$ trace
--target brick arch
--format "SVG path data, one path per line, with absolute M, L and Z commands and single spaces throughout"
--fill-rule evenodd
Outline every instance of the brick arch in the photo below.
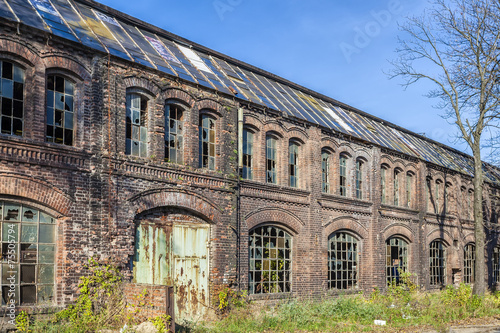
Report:
M 183 208 L 196 212 L 202 215 L 204 219 L 215 224 L 220 223 L 222 214 L 221 209 L 214 203 L 208 199 L 194 192 L 185 190 L 158 188 L 142 192 L 128 199 L 128 200 L 132 205 L 130 212 L 131 219 L 132 218 L 145 211 L 155 208 L 167 206 L 171 206 Z
M 158 85 L 151 81 L 143 78 L 132 76 L 128 76 L 130 77 L 125 77 L 123 80 L 126 89 L 127 88 L 141 88 L 148 92 L 152 95 L 156 97 L 160 94 L 160 89 Z
M 182 101 L 191 107 L 193 107 L 195 103 L 196 102 L 194 97 L 186 91 L 178 88 L 168 88 L 168 89 L 161 93 L 160 97 L 165 100 L 173 99 Z
M 276 134 L 281 138 L 285 137 L 284 136 L 283 134 L 284 130 L 281 124 L 279 123 L 275 120 L 269 120 L 271 121 L 266 121 L 263 128 L 263 132 L 267 133 L 268 132 L 272 132 Z
M 341 143 L 343 144 L 340 144 L 339 149 L 338 148 L 339 155 L 344 154 L 348 155 L 352 159 L 355 155 L 354 149 L 352 148 L 350 144 L 345 143 Z
M 467 244 L 471 243 L 475 245 L 475 241 L 474 232 L 471 232 L 466 235 L 462 237 L 462 246 L 460 247 L 464 248 Z
M 447 246 L 451 246 L 453 243 L 453 238 L 451 234 L 446 230 L 435 228 L 435 229 L 429 232 L 426 237 L 428 247 L 430 243 L 437 239 L 441 239 L 445 241 L 447 244 Z
M 207 109 L 211 110 L 218 114 L 218 116 L 222 116 L 224 110 L 223 105 L 219 102 L 215 100 L 207 98 L 197 101 L 196 103 L 196 107 L 197 105 L 198 110 Z
M 371 155 L 371 153 L 367 150 L 364 148 L 363 148 L 355 151 L 355 157 L 358 158 L 360 157 L 366 160 L 366 161 L 370 161 Z
M 392 169 L 392 166 L 395 162 L 393 158 L 389 155 L 382 155 L 381 158 L 381 164 L 384 163 L 385 163 L 391 166 Z
M 0 173 L 0 192 L 2 196 L 10 196 L 23 198 L 27 198 L 51 209 L 60 215 L 55 217 L 69 216 L 70 208 L 75 200 L 61 190 L 45 181 L 27 176 L 22 174 L 12 173 Z
M 323 225 L 324 229 L 324 233 L 327 237 L 333 233 L 339 230 L 344 230 L 351 231 L 358 235 L 362 239 L 366 239 L 368 236 L 368 231 L 358 220 L 351 216 L 340 216 L 342 217 L 337 217 L 330 220 L 330 221 Z
M 296 127 L 292 127 L 288 129 L 287 128 L 288 135 L 290 138 L 294 137 L 299 139 L 304 142 L 307 142 L 308 138 L 309 140 L 309 136 L 303 129 Z
M 339 147 L 339 143 L 337 141 L 330 137 L 322 137 L 321 140 L 321 144 L 323 147 L 327 147 L 334 151 Z M 332 148 L 333 147 L 335 148 Z
M 31 67 L 35 66 L 40 60 L 39 52 L 37 48 L 25 42 L 21 44 L 20 42 L 9 40 L 1 37 L 0 42 L 0 52 L 9 54 L 17 58 L 21 58 L 28 62 Z
M 409 227 L 402 223 L 394 223 L 385 228 L 382 232 L 382 234 L 384 238 L 384 242 L 391 237 L 394 236 L 400 235 L 406 238 L 410 243 L 414 243 L 414 232 Z
M 73 59 L 66 55 L 53 55 L 42 58 L 45 64 L 46 69 L 50 69 L 52 68 L 59 69 L 63 69 L 71 72 L 81 80 L 84 81 L 90 81 L 91 79 L 90 71 L 81 64 Z
M 249 231 L 260 224 L 268 222 L 273 222 L 281 224 L 287 227 L 291 230 L 297 235 L 305 224 L 303 221 L 294 214 L 284 209 L 277 207 L 266 207 L 264 208 L 260 208 L 251 212 L 245 216 L 245 220 Z

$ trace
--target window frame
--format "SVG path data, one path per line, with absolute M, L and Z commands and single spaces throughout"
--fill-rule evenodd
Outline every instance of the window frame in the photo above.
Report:
M 394 197 L 393 205 L 395 206 L 399 206 L 400 204 L 400 179 L 399 179 L 402 172 L 402 170 L 398 168 L 395 168 L 393 174 L 393 188 L 394 194 L 393 199 Z
M 26 112 L 26 81 L 28 69 L 17 62 L 9 59 L 0 58 L 0 82 L 3 88 L 4 82 L 11 82 L 11 96 L 4 96 L 3 91 L 6 89 L 0 89 L 1 94 L 0 95 L 1 110 L 0 117 L 0 134 L 15 137 L 25 137 L 25 124 L 26 120 L 25 116 Z M 3 78 L 4 72 L 4 64 L 7 63 L 11 65 L 10 76 L 12 78 L 7 77 Z M 22 84 L 22 100 L 15 97 L 19 97 L 16 87 L 17 84 Z M 8 104 L 4 100 L 10 100 L 10 107 L 8 107 L 10 115 L 6 113 L 4 114 L 5 107 L 4 103 Z M 21 108 L 21 116 L 16 116 L 16 103 L 19 108 L 19 103 L 22 103 Z M 4 119 L 6 119 L 5 124 L 9 122 L 10 131 L 4 133 Z M 16 134 L 14 123 L 20 123 L 20 134 Z M 19 75 L 22 75 L 22 82 L 19 81 L 19 77 L 15 77 Z
M 473 243 L 469 243 L 464 246 L 464 259 L 463 282 L 467 284 L 469 284 L 474 283 L 475 273 L 475 244 Z
M 149 145 L 149 128 L 150 116 L 149 111 L 152 98 L 147 94 L 141 90 L 135 89 L 127 89 L 125 97 L 126 97 L 126 107 L 125 122 L 126 126 L 125 145 L 125 155 L 129 156 L 145 158 L 148 157 Z M 133 107 L 132 102 L 132 97 L 139 98 L 139 107 Z M 138 123 L 134 124 L 134 115 L 135 111 L 139 114 Z M 137 153 L 134 153 L 134 142 L 137 142 Z M 137 134 L 135 137 L 139 140 L 134 140 L 134 129 L 136 129 Z
M 409 242 L 405 239 L 397 235 L 396 236 L 392 236 L 386 240 L 386 280 L 388 285 L 394 281 L 396 284 L 399 283 L 399 268 L 404 272 L 409 272 Z M 397 259 L 393 258 L 393 247 L 397 249 Z M 398 240 L 402 244 L 396 244 Z M 391 252 L 389 254 L 388 249 L 390 248 Z M 397 268 L 394 267 L 397 265 Z
M 330 194 L 331 189 L 330 176 L 330 163 L 332 155 L 328 150 L 324 149 L 323 148 L 321 152 L 322 180 L 322 193 Z
M 271 184 L 278 184 L 278 178 L 277 180 L 278 170 L 278 148 L 277 150 L 278 142 L 278 137 L 270 133 L 267 133 L 265 138 L 266 142 L 265 148 L 266 166 L 266 183 Z
M 359 278 L 359 263 L 360 243 L 359 239 L 349 232 L 344 230 L 340 230 L 332 233 L 328 238 L 328 289 L 345 290 L 352 290 L 358 288 Z M 340 261 L 341 270 L 336 269 Z M 349 260 L 349 254 L 352 254 L 352 260 Z
M 363 198 L 363 183 L 364 185 L 363 178 L 363 168 L 364 164 L 365 164 L 363 160 L 358 158 L 355 163 L 355 184 L 356 198 L 362 200 Z
M 447 280 L 447 267 L 446 263 L 447 255 L 447 247 L 444 241 L 438 239 L 433 241 L 429 245 L 429 270 L 430 286 L 442 286 L 446 284 Z
M 339 191 L 339 195 L 342 196 L 347 197 L 347 190 L 348 186 L 347 181 L 348 180 L 347 175 L 347 166 L 349 157 L 345 154 L 340 154 L 339 157 L 339 188 L 338 186 Z
M 387 174 L 387 170 L 389 169 L 386 165 L 382 165 L 380 169 L 381 174 L 380 178 L 381 184 L 381 202 L 382 204 L 386 204 L 387 202 L 387 197 L 386 199 L 387 193 L 387 183 L 386 185 L 387 178 L 386 180 Z
M 243 148 L 242 155 L 242 159 L 241 178 L 249 180 L 253 180 L 254 172 L 253 161 L 254 163 L 254 144 L 255 132 L 247 127 L 244 127 L 243 130 L 242 144 Z M 251 139 L 249 142 L 249 136 Z
M 216 151 L 217 147 L 216 143 L 217 139 L 217 125 L 218 119 L 215 115 L 210 112 L 200 112 L 199 119 L 199 167 L 205 169 L 215 171 L 217 166 L 216 155 L 217 155 Z M 207 130 L 207 138 L 206 141 L 203 137 L 204 130 Z M 206 142 L 207 148 L 206 155 L 204 152 L 204 145 Z M 207 119 L 207 123 L 205 123 L 205 119 Z M 213 126 L 209 127 L 211 123 Z M 206 157 L 206 163 L 205 160 L 205 155 Z M 208 127 L 205 125 L 209 125 Z
M 289 140 L 289 161 L 288 176 L 289 180 L 288 184 L 290 187 L 297 188 L 299 187 L 299 168 L 300 148 L 300 144 L 294 140 Z
M 253 295 L 264 294 L 284 294 L 292 292 L 293 254 L 293 236 L 289 231 L 282 227 L 274 224 L 263 224 L 257 226 L 249 231 L 249 241 L 248 245 L 249 255 L 249 264 L 248 271 L 249 277 L 248 288 L 249 294 Z M 271 239 L 276 238 L 274 247 L 271 246 Z M 279 258 L 281 249 L 283 258 Z M 265 276 L 264 272 L 268 272 L 267 277 L 267 281 Z M 273 228 L 275 231 L 275 236 L 273 236 Z M 258 246 L 260 238 L 261 246 Z M 260 281 L 256 280 L 260 275 Z M 280 241 L 283 246 L 279 246 Z M 267 239 L 267 245 L 264 243 Z M 273 270 L 273 262 L 275 267 Z M 267 265 L 268 269 L 264 269 Z M 268 286 L 266 290 L 266 283 Z M 282 237 L 279 236 L 283 233 Z M 259 255 L 259 249 L 261 250 Z M 257 268 L 258 264 L 260 268 Z
M 76 80 L 64 73 L 57 71 L 48 71 L 45 76 L 45 132 L 45 142 L 55 143 L 55 144 L 72 147 L 76 146 L 76 131 L 78 119 L 77 104 L 77 94 L 78 84 Z M 71 97 L 72 103 L 72 110 L 67 110 L 65 102 L 60 108 L 56 109 L 57 103 L 57 95 L 61 93 L 65 101 L 67 98 Z M 56 132 L 58 128 L 62 128 L 62 142 L 56 142 Z M 63 91 L 57 91 L 57 83 L 58 79 L 63 80 Z M 66 141 L 68 131 L 71 131 L 71 142 L 69 145 Z M 61 113 L 60 121 L 61 121 L 60 125 L 57 125 L 57 112 Z M 71 94 L 67 92 L 66 86 L 68 83 L 71 87 Z M 50 78 L 53 77 L 52 83 L 53 89 L 49 89 Z M 69 114 L 71 114 L 71 127 L 67 121 Z M 51 136 L 49 136 L 49 132 L 53 132 Z M 49 91 L 53 92 L 51 97 Z M 48 103 L 51 98 L 52 102 Z M 49 117 L 51 118 L 49 123 Z
M 185 127 L 187 108 L 176 100 L 166 100 L 164 106 L 164 140 L 165 144 L 164 151 L 164 161 L 177 164 L 184 164 L 184 145 Z M 172 118 L 171 114 L 172 110 L 170 108 L 175 107 L 175 118 Z M 175 133 L 171 133 L 172 125 L 172 121 L 175 125 Z M 171 158 L 172 149 L 175 153 L 175 159 Z M 172 147 L 171 135 L 174 139 L 173 145 Z M 167 115 L 167 106 L 168 108 L 168 118 Z M 167 124 L 167 119 L 168 121 L 168 127 Z

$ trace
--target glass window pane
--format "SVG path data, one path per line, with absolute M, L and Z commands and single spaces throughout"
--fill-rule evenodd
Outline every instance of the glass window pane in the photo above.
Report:
M 48 224 L 44 225 L 45 224 L 40 224 L 40 238 L 39 242 L 42 243 L 55 243 L 55 225 Z
M 34 224 L 22 224 L 21 229 L 21 242 L 31 243 L 39 241 L 38 240 L 38 225 Z
M 15 223 L 3 223 L 2 228 L 2 241 L 6 242 L 10 241 L 9 240 L 18 242 L 19 238 L 18 232 L 19 226 L 19 224 Z

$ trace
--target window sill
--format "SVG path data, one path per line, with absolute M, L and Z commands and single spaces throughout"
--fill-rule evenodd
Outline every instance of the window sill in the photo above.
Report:
M 285 292 L 283 293 L 273 293 L 255 294 L 251 294 L 248 296 L 250 300 L 256 301 L 265 300 L 277 300 L 288 299 L 293 297 L 293 293 L 291 292 Z

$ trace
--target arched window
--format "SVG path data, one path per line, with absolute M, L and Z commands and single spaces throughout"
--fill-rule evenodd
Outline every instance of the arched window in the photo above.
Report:
M 342 196 L 347 196 L 347 157 L 344 155 L 340 155 L 339 162 L 339 194 Z
M 252 294 L 291 292 L 292 240 L 292 236 L 284 230 L 278 227 L 272 226 L 262 226 L 254 229 L 250 232 L 249 239 L 249 293 Z
M 55 233 L 55 219 L 42 211 L 20 204 L 0 201 L 0 229 L 2 245 L 1 256 L 2 263 L 1 270 L 2 278 L 0 282 L 2 294 L 2 305 L 8 304 L 12 298 L 17 305 L 37 304 L 52 302 L 54 293 Z
M 452 184 L 448 182 L 447 181 L 444 187 L 443 205 L 443 209 L 445 213 L 447 213 L 451 212 L 451 203 L 450 198 L 452 191 Z
M 446 249 L 444 244 L 442 241 L 436 240 L 431 243 L 430 246 L 429 258 L 430 262 L 430 284 L 434 286 L 443 285 L 446 283 Z
M 299 152 L 299 148 L 298 144 L 294 142 L 290 142 L 289 145 L 289 186 L 292 187 L 298 187 L 299 165 L 298 166 Z
M 475 253 L 475 245 L 471 244 L 467 244 L 464 248 L 464 269 L 463 282 L 466 283 L 474 283 Z
M 394 281 L 398 284 L 401 271 L 405 272 L 408 271 L 408 243 L 404 239 L 397 237 L 392 237 L 386 241 L 386 273 L 387 283 L 389 284 Z
M 266 182 L 268 183 L 277 184 L 277 141 L 275 137 L 267 134 L 266 139 Z
M 382 166 L 381 169 L 381 203 L 384 204 L 386 203 L 386 172 L 387 168 L 384 166 Z
M 356 198 L 358 199 L 362 199 L 363 197 L 363 163 L 360 159 L 356 160 L 355 180 L 356 192 Z
M 47 92 L 46 135 L 46 141 L 72 146 L 74 143 L 74 127 L 76 118 L 74 112 L 74 104 L 75 84 L 60 75 L 47 75 Z
M 440 213 L 440 199 L 441 185 L 442 181 L 440 180 L 436 180 L 435 185 L 435 213 L 438 214 Z
M 473 200 L 474 192 L 472 189 L 468 191 L 467 196 L 467 207 L 468 209 L 467 218 L 473 220 L 474 218 L 474 213 Z
M 166 102 L 164 111 L 165 123 L 165 132 L 164 136 L 165 144 L 165 161 L 181 164 L 183 163 L 183 155 L 184 119 L 183 115 L 184 113 L 183 109 L 180 105 Z
M 493 261 L 492 265 L 493 271 L 493 282 L 495 283 L 499 283 L 500 281 L 500 249 L 499 247 L 495 247 L 493 250 Z
M 206 168 L 210 170 L 215 170 L 215 119 L 207 114 L 203 114 L 200 116 L 199 131 L 200 131 L 199 136 L 199 150 L 200 168 Z
M 25 73 L 24 69 L 13 63 L 5 61 L 0 61 L 1 81 L 0 96 L 1 104 L 1 133 L 3 134 L 21 136 L 23 135 L 24 110 L 24 95 Z
M 408 172 L 406 176 L 406 193 L 407 203 L 407 207 L 410 208 L 412 207 L 412 203 L 413 179 L 413 174 L 410 172 Z
M 253 132 L 252 132 L 247 129 L 243 129 L 243 161 L 242 174 L 242 178 L 247 179 L 253 179 L 253 146 L 254 136 Z
M 329 288 L 344 289 L 352 289 L 357 287 L 358 277 L 358 243 L 356 239 L 348 233 L 342 232 L 336 232 L 329 237 L 328 244 L 328 282 Z
M 327 151 L 323 150 L 321 155 L 322 159 L 322 192 L 325 193 L 330 193 L 330 153 Z
M 394 204 L 395 206 L 399 206 L 400 202 L 400 176 L 401 172 L 399 169 L 395 169 L 394 172 L 393 176 L 394 194 Z
M 148 118 L 147 109 L 148 99 L 143 95 L 136 93 L 127 93 L 126 98 L 126 154 L 134 156 L 147 157 L 147 142 L 148 138 L 147 127 Z

